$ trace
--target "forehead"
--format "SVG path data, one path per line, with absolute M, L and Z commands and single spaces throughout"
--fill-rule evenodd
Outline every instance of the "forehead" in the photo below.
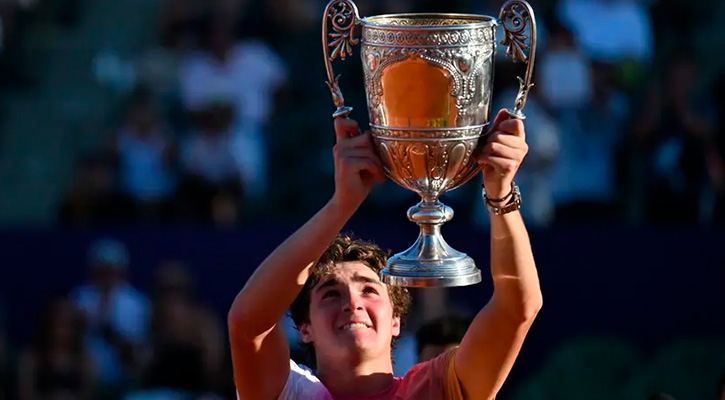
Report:
M 340 283 L 350 284 L 359 281 L 360 277 L 380 283 L 380 279 L 377 273 L 371 268 L 361 261 L 349 261 L 338 263 L 326 274 L 320 279 L 316 286 L 316 288 L 331 280 L 334 280 Z

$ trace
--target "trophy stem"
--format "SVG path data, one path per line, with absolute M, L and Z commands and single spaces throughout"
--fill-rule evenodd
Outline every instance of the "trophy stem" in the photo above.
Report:
M 471 285 L 481 281 L 481 274 L 471 257 L 450 247 L 444 239 L 441 233 L 441 226 L 452 218 L 454 214 L 452 208 L 445 205 L 436 198 L 424 199 L 408 210 L 408 218 L 420 226 L 420 233 L 415 243 L 408 249 L 389 258 L 387 265 L 381 272 L 381 278 L 384 282 L 399 286 L 418 287 L 446 287 Z

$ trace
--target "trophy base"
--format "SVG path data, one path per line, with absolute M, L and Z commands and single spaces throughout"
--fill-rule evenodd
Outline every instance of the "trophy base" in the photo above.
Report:
M 437 201 L 431 202 L 422 202 L 408 210 L 409 218 L 418 223 L 421 229 L 419 237 L 413 245 L 405 251 L 394 255 L 388 259 L 386 267 L 380 272 L 381 280 L 385 283 L 397 286 L 412 287 L 452 287 L 473 285 L 481 282 L 481 273 L 471 257 L 450 247 L 443 238 L 440 232 L 441 225 L 452 218 L 453 213 L 452 209 Z

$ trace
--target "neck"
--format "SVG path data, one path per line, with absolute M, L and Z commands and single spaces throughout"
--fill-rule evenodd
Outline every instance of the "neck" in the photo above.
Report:
M 338 360 L 326 362 L 318 359 L 318 365 L 317 376 L 331 393 L 343 395 L 364 396 L 376 394 L 385 391 L 393 382 L 393 370 L 392 363 L 389 353 L 386 357 L 365 361 L 361 361 L 358 359 Z

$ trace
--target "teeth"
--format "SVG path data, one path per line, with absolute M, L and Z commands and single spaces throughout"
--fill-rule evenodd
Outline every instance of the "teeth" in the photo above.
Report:
M 368 328 L 368 326 L 366 324 L 362 323 L 349 323 L 351 324 L 347 324 L 342 328 L 345 330 L 349 330 L 361 328 Z

